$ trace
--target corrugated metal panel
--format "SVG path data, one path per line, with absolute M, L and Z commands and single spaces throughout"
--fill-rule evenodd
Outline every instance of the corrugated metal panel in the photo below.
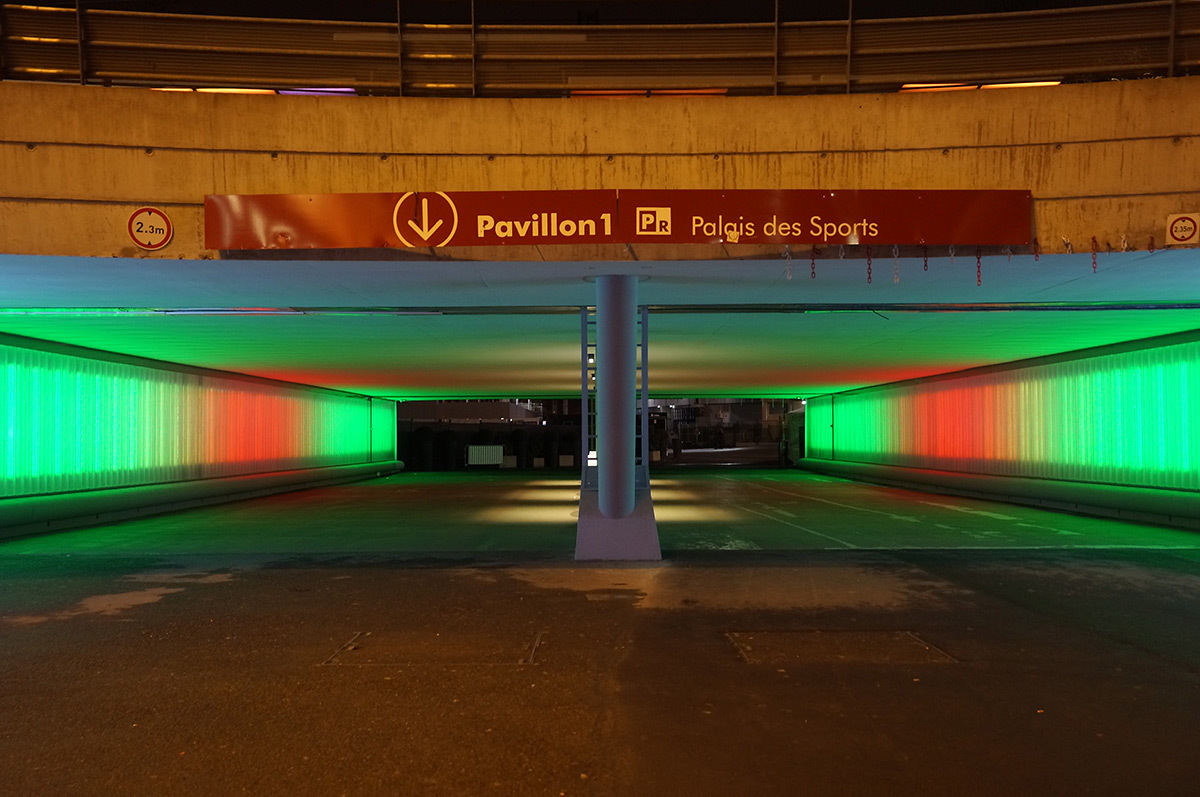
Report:
M 840 86 L 844 88 L 847 66 L 846 45 L 847 23 L 843 21 L 808 23 L 789 23 L 781 26 L 780 43 L 779 81 L 781 89 L 818 89 Z
M 482 90 L 633 90 L 678 89 L 770 85 L 770 63 L 773 56 L 773 26 L 692 26 L 549 28 L 498 26 L 480 28 L 477 40 L 478 55 L 477 82 Z
M 264 87 L 352 87 L 367 91 L 424 94 L 560 95 L 579 90 L 635 90 L 722 89 L 752 93 L 873 89 L 890 90 L 911 82 L 995 82 L 1033 78 L 1099 79 L 1185 73 L 1200 64 L 1200 0 L 1179 0 L 1175 7 L 1174 68 L 1171 67 L 1171 0 L 1156 0 L 1134 4 L 999 14 L 855 21 L 847 54 L 847 21 L 706 25 L 548 26 L 405 24 L 399 35 L 393 24 L 211 17 L 102 10 L 85 12 L 87 81 L 130 85 Z M 80 49 L 74 10 L 0 5 L 0 59 L 5 79 L 79 80 Z
M 586 62 L 570 64 L 545 63 L 497 64 L 483 62 L 477 71 L 479 86 L 486 88 L 520 89 L 623 90 L 655 90 L 723 88 L 770 85 L 770 77 L 752 63 L 746 62 L 740 66 L 707 62 L 692 63 L 686 71 L 664 68 L 661 62 L 646 62 L 631 61 L 614 63 Z
M 1057 78 L 1096 75 L 1117 75 L 1166 69 L 1170 29 L 1170 1 L 1162 0 L 1147 3 L 1016 13 L 885 20 L 863 20 L 854 26 L 853 80 L 865 85 L 925 82 L 991 81 L 1012 78 L 1052 77 Z
M 73 9 L 42 7 L 23 5 L 2 5 L 5 37 L 13 39 L 41 40 L 39 39 L 68 41 L 74 44 L 77 40 L 77 30 L 76 15 Z
M 139 13 L 96 9 L 86 12 L 87 37 L 91 46 L 128 47 L 173 45 L 199 51 L 243 52 L 249 54 L 281 53 L 311 55 L 385 56 L 395 59 L 397 34 L 395 25 L 375 23 L 271 19 Z
M 1178 67 L 1187 68 L 1194 68 L 1200 65 L 1200 0 L 1193 2 L 1181 2 L 1177 9 L 1175 52 L 1175 62 Z
M 369 399 L 302 389 L 292 389 L 219 377 L 172 371 L 7 346 L 0 347 L 0 497 L 120 487 L 371 461 L 372 409 Z M 395 427 L 393 404 L 391 440 L 394 447 Z
M 143 14 L 131 12 L 90 11 L 87 15 L 89 78 L 97 81 L 143 83 L 181 83 L 201 86 L 328 87 L 395 87 L 398 77 L 397 34 L 394 26 L 376 24 Z
M 152 49 L 124 50 L 93 48 L 89 56 L 89 80 L 126 84 L 261 87 L 267 88 L 338 87 L 358 88 L 393 87 L 396 82 L 397 67 L 395 56 L 370 60 L 361 58 L 348 62 L 339 59 L 319 60 L 310 56 L 277 54 L 256 64 L 252 74 L 245 71 L 246 55 L 237 53 L 207 53 Z
M 981 50 L 1008 50 L 1081 41 L 1104 43 L 1126 39 L 1165 36 L 1168 31 L 1170 0 L 1143 3 L 1060 9 L 1019 13 L 1004 13 L 917 18 L 867 19 L 856 21 L 854 32 L 854 51 L 862 53 L 895 53 L 941 51 L 975 52 Z
M 47 81 L 64 81 L 79 82 L 78 56 L 77 43 L 19 42 L 10 41 L 4 44 L 4 53 L 5 77 L 30 80 Z
M 65 80 L 79 82 L 79 55 L 77 25 L 74 11 L 67 9 L 55 9 L 26 6 L 1 6 L 0 11 L 0 61 L 3 65 L 3 73 L 0 77 L 48 81 Z
M 885 387 L 809 400 L 809 457 L 965 472 L 1177 489 L 1200 490 L 1200 342 L 1183 344 L 895 387 Z M 833 439 L 825 442 L 813 412 L 814 405 L 831 416 Z
M 1155 41 L 1112 42 L 1103 46 L 1103 62 L 1097 52 L 1098 45 L 1090 43 L 1069 43 L 1022 49 L 1018 52 L 984 50 L 972 53 L 912 53 L 900 55 L 855 55 L 853 70 L 855 83 L 893 85 L 928 82 L 987 82 L 1025 78 L 1049 78 L 1058 79 L 1081 76 L 1116 75 L 1165 69 L 1167 44 L 1163 38 Z
M 500 465 L 503 461 L 503 446 L 497 445 L 469 445 L 467 448 L 467 466 L 488 465 Z
M 482 58 L 575 60 L 678 60 L 716 58 L 771 57 L 774 51 L 774 25 L 612 26 L 575 26 L 571 27 L 527 26 L 484 26 L 479 29 L 476 43 Z

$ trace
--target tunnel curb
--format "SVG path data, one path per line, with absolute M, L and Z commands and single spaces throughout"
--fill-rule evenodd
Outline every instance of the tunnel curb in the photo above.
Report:
M 285 492 L 362 480 L 388 475 L 404 470 L 404 462 L 395 461 L 286 471 L 103 490 L 14 498 L 0 500 L 0 539 L 10 538 L 94 525 Z
M 804 459 L 796 466 L 802 469 L 842 478 L 945 494 L 1002 501 L 1077 513 L 1200 531 L 1200 496 L 1195 491 L 1171 490 L 1055 480 L 963 473 L 872 464 Z

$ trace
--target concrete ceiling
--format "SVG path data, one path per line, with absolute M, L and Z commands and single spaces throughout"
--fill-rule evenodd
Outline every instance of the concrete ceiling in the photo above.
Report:
M 921 260 L 876 258 L 868 285 L 865 261 L 818 260 L 815 280 L 808 259 L 786 260 L 608 263 L 273 261 L 186 261 L 0 256 L 0 332 L 188 364 L 398 398 L 501 396 L 545 397 L 577 394 L 579 378 L 579 306 L 595 302 L 590 277 L 605 273 L 638 273 L 641 302 L 651 306 L 651 391 L 661 397 L 720 395 L 796 397 L 1200 328 L 1200 254 L 1195 250 L 1101 254 L 1093 274 L 1090 254 L 984 258 L 978 287 L 975 256 L 930 259 L 927 272 Z

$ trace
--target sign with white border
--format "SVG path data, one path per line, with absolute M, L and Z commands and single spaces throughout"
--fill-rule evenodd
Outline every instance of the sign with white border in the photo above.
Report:
M 128 232 L 130 237 L 137 246 L 144 250 L 151 251 L 160 250 L 169 244 L 173 235 L 173 226 L 165 212 L 157 208 L 151 207 L 143 207 L 134 211 L 130 216 L 128 222 Z
M 1170 245 L 1195 245 L 1200 244 L 1200 212 L 1170 215 L 1167 219 L 1167 229 L 1166 242 Z

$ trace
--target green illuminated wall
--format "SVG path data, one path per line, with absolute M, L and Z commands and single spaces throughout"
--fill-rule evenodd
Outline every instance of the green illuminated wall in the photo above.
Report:
M 805 407 L 805 456 L 814 458 L 833 459 L 833 431 L 831 414 L 833 397 L 829 395 L 808 398 Z
M 943 379 L 879 387 L 813 398 L 806 405 L 806 455 L 815 458 L 978 473 L 1193 490 L 1200 489 L 1200 342 L 1188 342 Z
M 371 413 L 371 461 L 390 461 L 396 459 L 397 433 L 397 405 L 395 401 L 380 399 L 370 399 Z
M 175 370 L 129 361 L 115 361 L 76 356 L 63 346 L 47 350 L 0 344 L 0 497 L 59 493 L 395 459 L 395 402 L 188 370 Z

